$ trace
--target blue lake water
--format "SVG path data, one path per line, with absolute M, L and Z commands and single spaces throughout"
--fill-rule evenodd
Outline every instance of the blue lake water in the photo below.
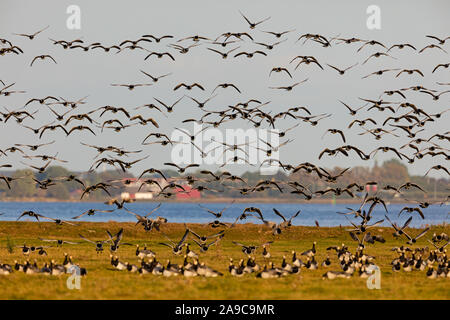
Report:
M 226 210 L 220 221 L 225 222 L 234 222 L 246 207 L 253 206 L 260 208 L 265 218 L 272 221 L 280 221 L 279 217 L 274 214 L 272 209 L 275 208 L 288 218 L 300 209 L 301 213 L 293 220 L 293 225 L 314 226 L 316 219 L 321 226 L 330 226 L 349 225 L 347 218 L 343 215 L 337 214 L 337 212 L 345 212 L 347 207 L 356 209 L 360 206 L 356 204 L 305 204 L 283 203 L 235 203 Z M 135 217 L 124 210 L 117 210 L 111 213 L 97 213 L 93 216 L 84 216 L 77 220 L 70 219 L 89 209 L 113 209 L 114 207 L 99 203 L 79 203 L 57 202 L 50 203 L 42 202 L 5 202 L 0 204 L 0 220 L 7 221 L 14 221 L 23 211 L 30 210 L 48 217 L 72 221 L 89 221 L 102 222 L 109 221 L 128 222 L 136 221 Z M 214 216 L 201 208 L 197 203 L 171 203 L 162 203 L 159 210 L 154 213 L 149 217 L 163 216 L 170 222 L 183 223 L 206 223 L 216 220 Z M 416 212 L 413 217 L 410 227 L 420 227 L 427 225 L 449 223 L 449 205 L 433 205 L 423 211 L 425 215 L 424 221 Z M 130 210 L 139 214 L 144 215 L 159 204 L 152 202 L 138 202 L 124 205 Z M 398 213 L 406 204 L 388 204 L 389 218 L 393 221 L 404 222 L 410 214 L 403 212 L 399 219 Z M 382 205 L 378 205 L 373 212 L 374 221 L 384 219 L 385 212 Z M 215 211 L 219 211 L 229 203 L 204 203 L 201 205 Z M 246 222 L 260 223 L 260 219 L 248 218 Z M 25 216 L 22 220 L 37 221 Z M 389 226 L 386 220 L 382 225 Z M 349 214 L 348 219 L 354 216 Z

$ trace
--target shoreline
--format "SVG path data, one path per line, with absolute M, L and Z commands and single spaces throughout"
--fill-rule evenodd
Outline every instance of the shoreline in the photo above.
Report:
M 187 199 L 175 199 L 171 200 L 165 199 L 139 200 L 135 201 L 137 203 L 212 203 L 228 203 L 233 201 L 236 203 L 277 203 L 322 204 L 354 204 L 361 203 L 361 198 L 345 199 L 317 199 L 307 200 L 301 199 L 271 198 L 233 198 L 227 197 L 221 198 L 215 197 L 213 198 Z M 102 203 L 109 199 L 85 201 L 84 200 L 68 199 L 44 198 L 11 198 L 9 199 L 0 199 L 0 203 L 17 203 L 21 202 L 26 203 L 33 203 L 37 202 L 46 203 Z M 391 199 L 390 201 L 386 201 L 386 203 L 402 204 L 403 203 L 410 203 L 413 201 L 407 201 L 404 199 Z M 429 199 L 435 201 L 439 199 Z

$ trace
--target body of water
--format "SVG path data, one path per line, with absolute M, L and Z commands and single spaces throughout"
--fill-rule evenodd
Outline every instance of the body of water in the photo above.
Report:
M 314 226 L 316 219 L 321 226 L 329 226 L 350 225 L 346 217 L 354 221 L 353 215 L 344 216 L 336 213 L 348 211 L 347 207 L 356 209 L 360 206 L 356 204 L 307 204 L 285 203 L 234 203 L 224 213 L 220 221 L 233 223 L 246 207 L 254 206 L 260 208 L 266 220 L 278 222 L 282 220 L 272 212 L 274 207 L 289 219 L 296 211 L 301 210 L 300 214 L 293 221 L 293 225 Z M 30 210 L 48 217 L 72 221 L 84 221 L 105 222 L 109 221 L 128 222 L 137 221 L 133 215 L 124 210 L 116 210 L 111 213 L 97 213 L 93 216 L 86 215 L 77 220 L 72 220 L 72 217 L 76 216 L 89 209 L 105 210 L 114 208 L 102 203 L 94 203 L 82 202 L 78 203 L 60 202 L 5 202 L 0 204 L 0 220 L 7 221 L 15 221 L 22 212 Z M 167 218 L 168 222 L 183 223 L 207 223 L 217 219 L 196 203 L 174 203 L 162 203 L 161 207 L 149 217 L 161 216 Z M 421 210 L 425 213 L 425 219 L 421 218 L 417 212 L 413 213 L 413 218 L 410 227 L 420 227 L 427 225 L 449 223 L 449 206 L 437 204 Z M 137 202 L 124 205 L 130 210 L 143 216 L 159 204 L 152 202 L 141 203 Z M 410 214 L 405 212 L 398 218 L 398 213 L 407 204 L 389 204 L 388 209 L 388 215 L 391 220 L 403 223 Z M 200 205 L 217 212 L 229 205 L 229 203 L 203 203 Z M 373 221 L 384 219 L 385 211 L 383 205 L 377 205 L 373 213 Z M 249 217 L 245 222 L 259 223 L 262 221 Z M 24 217 L 20 220 L 37 221 L 28 217 Z M 386 220 L 382 225 L 390 226 Z

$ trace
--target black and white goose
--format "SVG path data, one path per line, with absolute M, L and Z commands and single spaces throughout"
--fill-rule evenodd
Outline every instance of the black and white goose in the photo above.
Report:
M 322 262 L 321 266 L 324 267 L 329 267 L 331 265 L 331 261 L 328 255 L 327 255 L 326 259 Z
M 316 270 L 318 267 L 318 265 L 317 261 L 316 261 L 314 256 L 313 255 L 310 259 L 308 256 L 308 259 L 306 263 L 304 265 L 307 269 L 312 270 Z
M 163 270 L 162 275 L 165 277 L 177 276 L 181 273 L 181 269 L 178 265 L 174 264 L 171 263 L 170 260 L 167 260 L 167 264 L 165 268 Z
M 17 262 L 19 261 L 15 260 L 14 263 L 14 270 L 21 272 L 25 271 L 24 270 L 24 268 L 25 264 L 21 264 Z
M 0 275 L 8 275 L 13 272 L 13 268 L 8 264 L 0 264 Z
M 359 270 L 359 276 L 362 278 L 367 278 L 372 275 L 372 271 L 369 271 L 367 266 L 363 265 Z
M 49 263 L 44 263 L 43 267 L 39 270 L 39 274 L 40 273 L 47 275 L 50 275 L 52 270 L 51 269 L 48 264 Z
M 306 251 L 305 251 L 300 255 L 307 256 L 309 258 L 313 257 L 316 253 L 316 243 L 314 240 L 312 248 Z
M 139 268 L 135 265 L 134 264 L 130 264 L 127 262 L 125 263 L 127 271 L 131 272 L 133 273 L 138 272 Z
M 203 262 L 198 265 L 197 270 L 198 275 L 206 277 L 218 277 L 223 275 L 222 273 L 210 267 L 205 265 Z
M 117 256 L 110 255 L 111 261 L 111 265 L 115 267 L 117 270 L 122 271 L 127 269 L 127 267 L 126 263 L 121 262 Z
M 254 272 L 258 272 L 260 269 L 260 267 L 256 262 L 255 258 L 251 256 L 248 256 L 248 260 L 247 260 L 245 269 L 250 271 L 250 273 Z
M 30 246 L 29 248 L 25 243 L 23 246 L 19 246 L 17 247 L 22 248 L 22 254 L 25 255 L 29 255 L 31 252 Z
M 414 264 L 415 264 L 413 259 L 409 259 L 403 263 L 402 267 L 403 271 L 407 272 L 411 272 L 413 270 L 412 268 Z
M 424 271 L 426 267 L 426 265 L 427 265 L 425 261 L 423 261 L 422 256 L 423 255 L 419 255 L 419 260 L 418 258 L 415 262 L 414 269 L 420 271 Z
M 185 244 L 186 248 L 186 252 L 185 253 L 187 257 L 196 259 L 198 258 L 198 254 L 191 250 L 189 246 L 189 243 L 187 243 Z
M 429 269 L 428 269 L 426 274 L 428 278 L 432 279 L 436 279 L 437 277 L 437 272 L 433 267 L 429 267 Z
M 138 243 L 136 246 L 136 256 L 141 259 L 148 258 L 152 258 L 156 257 L 156 253 L 146 247 L 145 245 L 144 248 L 145 249 L 140 250 L 139 247 Z
M 70 256 L 66 253 L 64 253 L 65 258 L 64 256 L 63 266 L 65 267 L 66 271 L 70 269 L 70 268 L 75 265 L 72 262 L 72 257 Z
M 188 256 L 185 254 L 184 256 L 183 267 L 187 269 L 188 269 L 194 266 L 194 264 L 188 261 Z M 199 259 L 195 259 L 193 260 L 197 260 Z
M 342 269 L 344 273 L 351 275 L 355 272 L 355 268 L 354 263 L 350 262 L 348 263 L 347 263 L 343 265 L 342 264 Z
M 186 277 L 194 277 L 198 276 L 197 270 L 198 266 L 197 260 L 193 265 L 183 265 L 181 271 L 183 276 Z
M 283 256 L 282 265 L 281 263 L 281 268 L 285 271 L 292 274 L 296 274 L 300 272 L 300 267 L 291 265 L 286 262 L 286 258 L 287 257 Z
M 245 274 L 244 273 L 243 259 L 241 259 L 239 264 L 236 267 L 233 263 L 233 259 L 231 258 L 230 257 L 229 268 L 228 266 L 229 273 L 233 276 L 237 277 L 241 277 Z
M 262 254 L 265 260 L 266 259 L 270 259 L 271 257 L 271 255 L 269 251 L 268 251 L 266 246 L 264 244 L 263 246 L 263 250 Z
M 66 273 L 66 269 L 64 265 L 60 264 L 56 264 L 54 260 L 52 259 L 49 267 L 51 271 L 50 274 L 56 276 L 61 275 Z
M 392 270 L 395 272 L 399 272 L 401 269 L 401 265 L 400 261 L 396 261 L 392 266 Z
M 151 265 L 152 274 L 157 275 L 162 275 L 164 270 L 164 266 L 159 262 L 158 262 L 152 258 Z
M 259 273 L 258 273 L 256 277 L 265 279 L 278 278 L 282 276 L 283 274 L 284 273 L 280 271 L 273 267 L 273 263 L 271 261 L 269 264 L 269 270 L 265 264 L 263 270 Z
M 297 259 L 297 255 L 295 251 L 292 251 L 292 262 L 293 266 L 299 267 L 299 268 L 303 266 L 304 264 L 298 257 Z
M 27 261 L 24 267 L 23 271 L 27 274 L 36 274 L 40 272 L 39 267 L 38 269 L 36 259 L 32 265 L 27 259 Z

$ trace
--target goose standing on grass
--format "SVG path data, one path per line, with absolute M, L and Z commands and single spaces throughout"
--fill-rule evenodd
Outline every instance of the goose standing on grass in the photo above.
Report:
M 291 265 L 286 262 L 286 258 L 287 257 L 283 256 L 282 265 L 281 263 L 281 268 L 285 271 L 292 274 L 296 274 L 300 272 L 300 267 Z
M 238 264 L 238 266 L 236 266 L 233 264 L 233 260 L 234 259 L 230 258 L 229 267 L 228 266 L 229 273 L 233 276 L 237 277 L 241 277 L 244 275 L 244 271 L 243 264 Z M 241 261 L 243 262 L 242 258 Z
M 186 266 L 182 266 L 182 273 L 184 277 L 194 277 L 198 276 L 197 270 L 198 264 L 194 264 L 196 265 Z
M 8 264 L 0 264 L 0 275 L 8 275 L 13 272 L 13 271 L 12 267 Z
M 187 243 L 185 244 L 186 248 L 186 253 L 185 253 L 187 257 L 196 259 L 198 258 L 198 254 L 191 250 L 190 251 L 189 243 Z
M 308 269 L 311 270 L 316 270 L 318 267 L 318 265 L 317 261 L 316 261 L 314 256 L 313 255 L 310 259 L 308 256 L 308 259 L 304 266 Z
M 260 267 L 256 262 L 255 258 L 251 256 L 248 256 L 248 259 L 246 263 L 246 267 L 249 271 L 250 269 L 250 273 L 254 272 L 258 272 L 260 269 Z
M 72 262 L 72 257 L 70 256 L 66 253 L 64 253 L 64 260 L 62 265 L 64 266 L 66 270 L 68 270 L 73 266 L 75 265 Z
M 269 259 L 271 258 L 271 254 L 270 253 L 267 249 L 266 245 L 261 246 L 263 247 L 263 250 L 262 255 L 264 258 L 265 259 Z
M 197 273 L 205 277 L 215 277 L 222 276 L 224 275 L 220 272 L 212 268 L 205 265 L 205 263 L 201 262 L 197 269 Z
M 27 274 L 35 274 L 40 272 L 39 268 L 37 267 L 37 263 L 35 259 L 33 264 L 31 264 L 27 259 L 27 261 L 24 267 L 24 273 Z
M 400 261 L 398 261 L 392 265 L 392 271 L 395 272 L 399 272 L 401 269 L 401 265 Z
M 305 251 L 300 255 L 307 256 L 309 258 L 313 257 L 316 253 L 316 243 L 314 240 L 313 244 L 312 249 L 310 249 L 306 251 Z
M 61 275 L 66 273 L 66 269 L 64 265 L 60 264 L 56 264 L 54 260 L 52 259 L 49 267 L 51 271 L 50 274 L 56 276 Z
M 426 276 L 431 279 L 436 279 L 437 277 L 437 272 L 433 267 L 429 267 L 429 269 L 427 271 Z
M 111 261 L 111 265 L 113 265 L 117 270 L 122 271 L 127 269 L 127 267 L 126 263 L 124 263 L 120 262 L 118 257 L 116 256 L 110 255 Z
M 304 265 L 302 261 L 301 260 L 297 258 L 297 255 L 295 251 L 292 251 L 292 264 L 295 266 L 300 268 L 301 267 Z
M 156 254 L 151 250 L 147 249 L 146 245 L 145 247 L 144 245 L 144 249 L 140 250 L 139 248 L 139 244 L 137 244 L 136 247 L 136 256 L 141 259 L 148 258 L 152 258 L 156 257 Z
M 258 273 L 256 277 L 265 279 L 278 278 L 282 276 L 283 274 L 283 272 L 278 270 L 273 267 L 273 263 L 271 261 L 269 264 L 270 267 L 269 270 L 265 264 L 263 270 L 259 273 Z
M 15 260 L 14 261 L 14 270 L 21 272 L 24 272 L 24 268 L 25 264 L 21 264 L 17 262 L 19 261 Z
M 326 259 L 322 262 L 321 266 L 324 267 L 328 267 L 332 264 L 331 263 L 329 256 L 327 255 Z
M 137 266 L 133 264 L 129 264 L 128 262 L 125 263 L 127 271 L 131 272 L 133 273 L 138 272 L 138 268 Z
M 162 275 L 164 270 L 164 266 L 159 262 L 153 259 L 151 263 L 151 270 L 152 274 L 157 275 Z
M 167 264 L 165 268 L 163 270 L 162 275 L 165 277 L 177 276 L 181 273 L 181 269 L 178 265 L 174 264 L 171 263 L 170 260 L 167 260 Z

